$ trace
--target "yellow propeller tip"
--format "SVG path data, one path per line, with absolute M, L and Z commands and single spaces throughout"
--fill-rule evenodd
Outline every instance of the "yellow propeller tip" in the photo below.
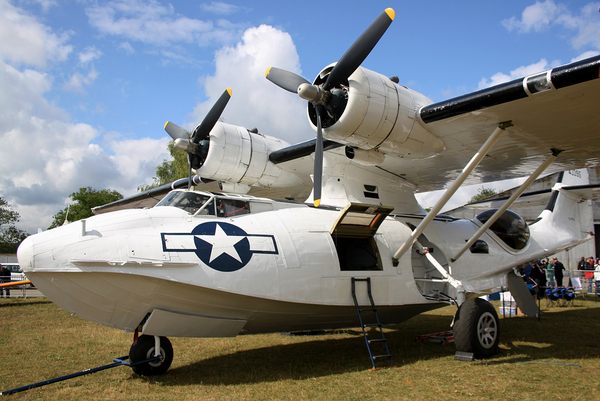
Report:
M 390 8 L 387 8 L 385 11 L 387 15 L 388 15 L 391 20 L 394 20 L 395 16 L 395 12 L 394 9 Z
M 315 207 L 319 207 L 319 206 L 321 202 L 321 200 L 319 199 L 314 201 L 314 205 Z
M 272 67 L 270 67 L 266 70 L 265 75 L 265 79 L 267 77 Z
M 232 92 L 231 88 L 227 88 L 227 93 L 228 91 L 229 96 L 232 96 Z
M 162 128 L 166 129 L 166 127 L 169 123 L 169 121 L 167 121 L 164 125 L 164 127 Z

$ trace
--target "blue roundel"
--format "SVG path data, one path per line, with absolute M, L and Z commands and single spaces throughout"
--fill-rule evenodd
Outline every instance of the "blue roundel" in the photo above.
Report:
M 208 222 L 196 226 L 192 232 L 196 248 L 196 254 L 204 264 L 216 270 L 224 272 L 231 272 L 239 270 L 247 264 L 251 258 L 252 254 L 246 232 L 237 226 L 223 222 Z

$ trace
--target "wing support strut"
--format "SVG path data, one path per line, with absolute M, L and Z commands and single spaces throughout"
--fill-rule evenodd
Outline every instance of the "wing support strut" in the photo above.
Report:
M 537 168 L 532 174 L 519 188 L 488 220 L 465 244 L 457 254 L 450 260 L 453 262 L 460 258 L 463 254 L 496 220 L 502 216 L 502 215 L 538 177 L 558 156 L 563 151 L 552 149 L 552 155 L 549 156 L 544 163 Z
M 499 124 L 488 139 L 485 142 L 478 151 L 464 168 L 459 176 L 455 180 L 438 201 L 435 205 L 421 222 L 413 231 L 410 237 L 398 250 L 393 257 L 394 264 L 398 261 L 406 251 L 412 247 L 416 240 L 435 217 L 440 212 L 442 208 L 461 186 L 471 173 L 479 164 L 488 152 L 501 136 L 505 129 L 512 126 L 512 122 L 508 121 Z

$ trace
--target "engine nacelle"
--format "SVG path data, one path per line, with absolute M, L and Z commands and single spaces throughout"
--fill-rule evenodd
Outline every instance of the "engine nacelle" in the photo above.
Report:
M 432 157 L 442 152 L 446 148 L 439 138 L 428 131 L 417 122 L 418 109 L 433 102 L 419 93 L 394 83 L 387 77 L 360 66 L 340 88 L 333 89 L 335 101 L 331 102 L 332 106 L 328 109 L 328 113 L 323 120 L 323 136 L 328 139 L 364 150 L 376 149 L 381 152 L 398 157 L 417 159 Z M 334 64 L 324 68 L 313 84 L 317 85 L 325 81 Z M 313 106 L 309 103 L 308 115 L 314 130 L 316 130 L 316 114 Z M 340 94 L 342 90 L 346 94 Z
M 302 183 L 301 179 L 297 176 L 280 168 L 268 160 L 268 154 L 274 151 L 289 146 L 286 142 L 276 138 L 249 131 L 242 127 L 224 123 L 218 122 L 210 133 L 210 141 L 207 156 L 202 166 L 194 172 L 200 177 L 239 185 L 240 188 L 246 186 L 276 187 L 276 188 L 293 186 Z

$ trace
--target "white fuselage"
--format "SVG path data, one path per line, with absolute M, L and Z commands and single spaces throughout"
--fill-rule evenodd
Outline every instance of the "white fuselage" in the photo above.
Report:
M 340 328 L 358 326 L 358 319 L 351 293 L 351 277 L 371 277 L 373 297 L 383 324 L 398 323 L 424 311 L 442 306 L 456 296 L 456 289 L 444 282 L 439 282 L 440 277 L 415 250 L 404 255 L 395 266 L 391 257 L 408 237 L 420 218 L 413 216 L 393 216 L 385 219 L 371 241 L 363 238 L 349 244 L 329 233 L 341 212 L 333 208 L 315 208 L 302 204 L 239 196 L 234 200 L 244 206 L 222 217 L 217 213 L 198 212 L 191 214 L 180 208 L 160 205 L 151 209 L 118 211 L 93 217 L 29 237 L 19 248 L 19 261 L 30 280 L 50 299 L 68 311 L 94 322 L 128 331 L 140 328 L 145 334 L 198 337 L 233 336 L 239 334 Z M 490 245 L 488 254 L 467 253 L 448 268 L 448 260 L 478 228 L 475 221 L 440 219 L 431 224 L 420 241 L 455 279 L 463 281 L 468 292 L 481 293 L 503 284 L 503 276 L 514 266 L 545 251 L 533 238 L 526 249 L 513 253 L 490 233 L 481 237 Z M 368 304 L 366 287 L 356 286 L 360 304 Z M 214 207 L 215 194 L 204 194 L 212 199 L 209 207 Z M 367 251 L 353 249 L 367 246 Z M 340 253 L 347 255 L 342 261 Z

